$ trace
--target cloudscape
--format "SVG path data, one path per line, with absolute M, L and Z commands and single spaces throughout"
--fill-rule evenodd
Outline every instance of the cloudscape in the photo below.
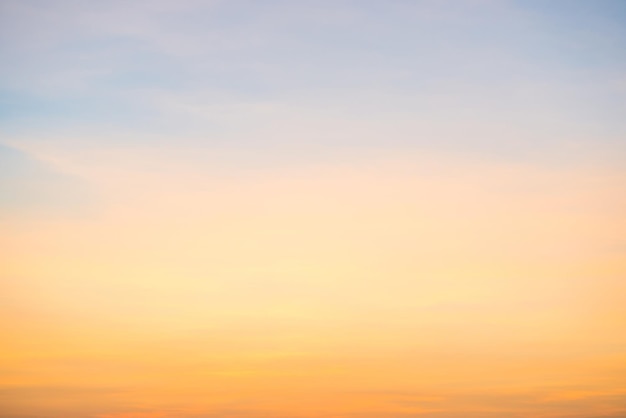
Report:
M 175 0 L 2 0 L 0 7 L 0 418 L 626 418 L 626 2 L 619 0 Z

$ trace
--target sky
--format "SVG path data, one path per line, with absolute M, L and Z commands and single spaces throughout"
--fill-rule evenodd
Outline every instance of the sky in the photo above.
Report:
M 626 416 L 626 4 L 621 0 L 336 0 L 332 1 L 160 0 L 3 0 L 0 5 L 0 412 L 1 418 L 618 418 Z

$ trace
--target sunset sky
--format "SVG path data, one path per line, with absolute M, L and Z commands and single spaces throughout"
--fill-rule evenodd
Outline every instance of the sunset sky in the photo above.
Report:
M 626 418 L 626 0 L 0 0 L 0 418 Z

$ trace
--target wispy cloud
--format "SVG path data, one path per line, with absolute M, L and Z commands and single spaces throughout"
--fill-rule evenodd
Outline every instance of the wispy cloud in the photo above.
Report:
M 28 214 L 40 216 L 51 215 L 76 214 L 82 212 L 93 203 L 94 191 L 89 189 L 87 183 L 79 178 L 63 172 L 43 161 L 38 160 L 19 150 L 6 146 L 0 145 L 0 209 L 2 217 Z

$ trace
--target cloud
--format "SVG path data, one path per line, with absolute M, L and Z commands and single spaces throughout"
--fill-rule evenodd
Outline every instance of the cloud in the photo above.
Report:
M 0 144 L 0 213 L 8 215 L 36 213 L 40 215 L 45 214 L 68 214 L 80 212 L 87 208 L 92 201 L 92 195 L 87 186 L 82 180 L 76 177 L 59 171 L 51 165 L 32 157 L 28 154 L 17 149 Z

